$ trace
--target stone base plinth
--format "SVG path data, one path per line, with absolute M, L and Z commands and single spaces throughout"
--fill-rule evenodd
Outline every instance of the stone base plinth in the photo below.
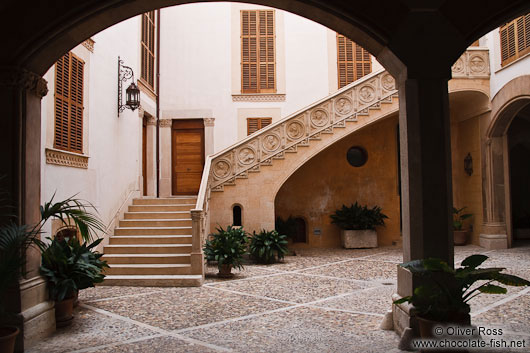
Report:
M 500 249 L 507 249 L 508 247 L 508 242 L 507 235 L 505 234 L 480 234 L 480 246 L 485 248 L 489 250 Z
M 374 248 L 378 246 L 377 238 L 377 234 L 375 230 L 341 230 L 341 243 L 344 248 Z

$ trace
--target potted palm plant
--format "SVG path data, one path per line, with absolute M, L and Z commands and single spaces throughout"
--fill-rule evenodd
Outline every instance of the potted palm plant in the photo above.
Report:
M 243 257 L 247 252 L 248 237 L 242 227 L 238 227 L 228 226 L 226 230 L 221 227 L 217 228 L 217 233 L 212 234 L 204 247 L 204 254 L 207 261 L 212 261 L 217 262 L 219 271 L 218 276 L 224 278 L 232 277 L 231 269 L 234 267 L 240 269 L 244 268 L 242 264 Z
M 258 233 L 254 232 L 251 238 L 249 248 L 250 255 L 259 262 L 262 263 L 269 264 L 282 259 L 288 251 L 287 246 L 288 243 L 286 235 L 279 234 L 276 230 L 269 231 L 263 230 Z
M 464 245 L 468 242 L 469 234 L 470 233 L 469 229 L 463 229 L 464 223 L 465 220 L 472 217 L 474 215 L 470 213 L 461 213 L 468 207 L 463 207 L 459 209 L 453 207 L 453 223 L 454 245 Z
M 382 211 L 381 207 L 375 206 L 369 209 L 366 205 L 362 206 L 356 202 L 349 207 L 343 205 L 341 209 L 336 210 L 331 216 L 332 222 L 341 228 L 341 243 L 344 248 L 369 248 L 378 247 L 377 239 L 376 226 L 384 226 L 384 219 L 388 218 Z
M 466 326 L 470 324 L 470 309 L 469 300 L 482 293 L 489 294 L 505 294 L 507 289 L 497 284 L 516 286 L 529 286 L 530 282 L 517 276 L 501 273 L 505 268 L 478 268 L 488 257 L 484 255 L 472 255 L 463 260 L 460 268 L 454 269 L 442 260 L 433 258 L 411 261 L 400 265 L 420 278 L 422 284 L 415 289 L 413 295 L 396 300 L 394 304 L 409 302 L 414 306 L 419 325 L 420 334 L 422 338 L 432 338 L 432 329 L 436 326 L 451 324 Z

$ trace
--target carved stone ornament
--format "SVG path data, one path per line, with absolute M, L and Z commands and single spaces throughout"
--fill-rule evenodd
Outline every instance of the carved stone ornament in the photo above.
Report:
M 284 95 L 286 94 L 233 94 L 232 97 L 232 101 L 235 102 L 280 102 L 285 101 L 286 96 Z
M 326 125 L 329 119 L 326 111 L 322 109 L 315 109 L 311 114 L 310 119 L 313 125 L 318 126 L 316 127 L 321 127 Z
M 384 74 L 381 80 L 381 81 L 383 88 L 388 91 L 396 89 L 395 88 L 395 81 L 393 77 L 389 74 Z
M 276 135 L 272 134 L 268 134 L 263 140 L 263 144 L 262 142 L 263 147 L 266 151 L 271 152 L 275 151 L 280 145 L 280 138 Z
M 94 47 L 95 41 L 91 38 L 89 38 L 82 43 L 84 47 L 88 49 L 89 51 L 93 53 L 94 51 Z
M 204 118 L 203 120 L 204 122 L 204 126 L 207 127 L 212 127 L 214 126 L 215 118 Z
M 462 59 L 463 58 L 459 58 L 455 63 L 452 68 L 452 72 L 455 73 L 462 73 L 464 70 L 464 63 Z
M 470 57 L 469 63 L 470 67 L 470 71 L 473 73 L 481 73 L 485 72 L 486 66 L 486 64 L 484 60 L 481 56 L 477 55 L 474 55 Z
M 255 161 L 256 157 L 256 153 L 252 149 L 248 147 L 244 147 L 239 151 L 238 156 L 240 163 L 245 164 L 245 165 L 250 164 Z
M 375 92 L 374 88 L 368 85 L 364 85 L 366 86 L 361 87 L 359 91 L 359 97 L 362 102 L 367 103 L 368 103 L 374 100 L 375 98 Z
M 288 137 L 292 139 L 297 139 L 303 136 L 304 134 L 304 126 L 301 122 L 297 121 L 293 121 L 287 125 L 287 130 L 286 132 Z
M 138 116 L 141 118 L 143 118 L 145 113 L 145 111 L 143 107 L 141 106 L 139 106 L 138 109 Z
M 159 122 L 159 126 L 162 127 L 166 128 L 167 127 L 171 127 L 172 125 L 172 119 L 160 119 Z
M 230 164 L 227 160 L 222 160 L 215 163 L 213 170 L 214 175 L 218 178 L 220 179 L 224 178 L 229 175 L 231 168 Z
M 347 97 L 343 96 L 338 99 L 335 103 L 335 109 L 337 113 L 343 115 L 348 114 L 352 111 L 353 107 L 353 105 L 351 99 Z
M 146 119 L 146 124 L 149 125 L 156 125 L 157 121 L 158 120 L 154 117 L 151 116 Z
M 8 86 L 17 87 L 21 89 L 25 89 L 32 92 L 36 95 L 41 98 L 45 96 L 48 92 L 47 81 L 40 76 L 27 70 L 16 67 L 0 67 L 0 86 Z
M 59 150 L 45 149 L 46 157 L 46 164 L 52 164 L 71 167 L 86 169 L 88 168 L 88 157 L 81 155 Z

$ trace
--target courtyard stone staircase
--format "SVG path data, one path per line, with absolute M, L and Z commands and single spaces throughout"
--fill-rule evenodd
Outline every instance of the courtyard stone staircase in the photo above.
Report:
M 190 210 L 195 206 L 196 196 L 186 196 L 170 198 L 146 198 L 134 199 L 132 204 L 109 239 L 109 245 L 104 246 L 104 258 L 111 267 L 105 271 L 107 275 L 102 285 L 153 286 L 198 286 L 202 284 L 202 273 L 194 274 L 191 265 L 192 236 L 191 217 Z

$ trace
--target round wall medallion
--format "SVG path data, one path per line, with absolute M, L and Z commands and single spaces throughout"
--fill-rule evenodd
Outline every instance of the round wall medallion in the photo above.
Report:
M 273 134 L 268 134 L 263 140 L 263 147 L 266 151 L 271 152 L 275 151 L 280 145 L 280 140 L 278 136 Z
M 321 109 L 315 109 L 311 114 L 311 121 L 315 126 L 320 127 L 325 126 L 328 121 L 328 116 L 327 112 Z
M 223 178 L 227 176 L 229 174 L 230 170 L 230 165 L 227 161 L 221 160 L 216 163 L 213 169 L 214 175 L 218 178 Z
M 287 127 L 287 134 L 289 138 L 293 139 L 297 139 L 302 137 L 304 133 L 304 127 L 302 123 L 298 121 L 294 121 L 294 122 L 289 123 Z
M 367 161 L 368 156 L 366 151 L 363 147 L 357 146 L 352 146 L 347 152 L 347 160 L 349 164 L 355 167 L 360 167 L 364 165 Z
M 480 73 L 484 72 L 486 68 L 486 64 L 483 58 L 478 55 L 476 55 L 471 57 L 470 62 L 469 60 L 470 70 L 474 73 Z
M 343 96 L 338 99 L 335 103 L 335 109 L 337 113 L 343 115 L 347 114 L 351 112 L 353 108 L 353 105 L 350 98 Z
M 395 89 L 395 81 L 393 77 L 389 74 L 385 74 L 381 79 L 383 88 L 388 91 Z
M 240 150 L 238 154 L 239 161 L 243 164 L 249 164 L 255 161 L 255 153 L 251 148 L 247 147 L 245 147 Z
M 452 67 L 452 71 L 456 73 L 462 73 L 464 70 L 464 63 L 462 59 L 463 58 L 459 58 L 454 64 Z
M 367 85 L 360 88 L 359 93 L 359 97 L 363 102 L 368 103 L 374 100 L 375 98 L 375 92 L 374 88 L 368 85 Z

